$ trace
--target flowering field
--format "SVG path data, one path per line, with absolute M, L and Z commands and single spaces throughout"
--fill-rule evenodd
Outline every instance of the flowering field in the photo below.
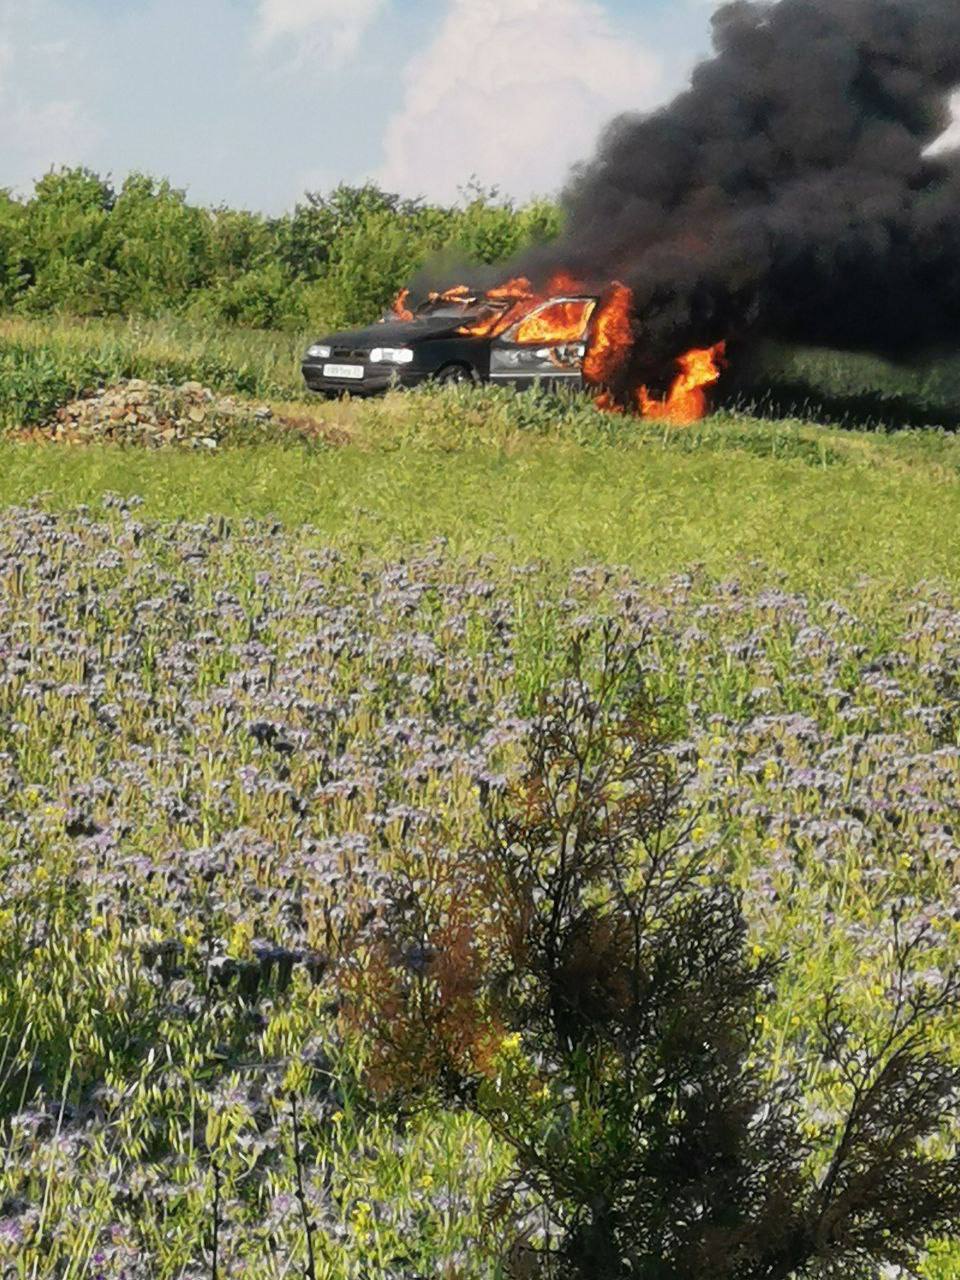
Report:
M 960 763 L 960 601 L 931 582 L 907 591 L 861 581 L 833 594 L 801 595 L 777 573 L 752 565 L 735 582 L 696 570 L 648 581 L 598 564 L 567 570 L 454 554 L 439 544 L 400 559 L 328 546 L 318 533 L 250 519 L 152 522 L 135 502 L 108 496 L 102 506 L 55 515 L 31 505 L 0 514 L 0 937 L 0 1269 L 15 1278 L 207 1277 L 215 1246 L 220 1276 L 302 1276 L 310 1244 L 320 1277 L 496 1276 L 497 1233 L 482 1220 L 484 1199 L 505 1171 L 505 1155 L 476 1123 L 441 1113 L 386 1119 L 366 1105 L 357 1047 L 340 1042 L 324 961 L 345 919 L 375 903 L 398 847 L 460 846 L 477 830 L 480 794 L 511 772 L 538 692 L 553 679 L 567 638 L 610 617 L 645 644 L 648 678 L 667 700 L 697 840 L 742 882 L 757 948 L 790 948 L 784 1007 L 767 1029 L 774 1055 L 789 1055 L 822 989 L 837 977 L 856 988 L 868 1017 L 895 904 L 931 925 L 944 956 L 960 952 L 958 785 Z M 931 1276 L 953 1274 L 947 1256 L 930 1263 Z

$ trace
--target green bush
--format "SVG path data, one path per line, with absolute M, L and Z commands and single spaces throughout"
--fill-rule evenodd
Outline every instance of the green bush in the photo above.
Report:
M 452 213 L 446 210 L 431 210 L 420 201 L 404 200 L 369 183 L 359 188 L 341 184 L 326 197 L 318 193 L 306 193 L 304 204 L 298 204 L 290 217 L 281 221 L 277 229 L 277 248 L 279 258 L 291 278 L 313 281 L 322 277 L 339 255 L 338 247 L 342 240 L 372 219 L 379 218 L 402 225 L 410 239 L 422 238 L 431 213 L 436 213 L 445 225 Z
M 27 282 L 22 255 L 24 242 L 22 226 L 24 215 L 23 206 L 4 191 L 0 191 L 0 306 L 9 307 Z
M 561 679 L 547 687 L 529 722 L 524 762 L 511 774 L 479 783 L 485 834 L 450 853 L 440 839 L 412 841 L 382 878 L 379 909 L 364 901 L 365 922 L 346 938 L 342 1006 L 368 1045 L 367 1080 L 389 1116 L 432 1101 L 473 1114 L 513 1151 L 517 1167 L 491 1203 L 490 1221 L 515 1225 L 511 1256 L 529 1263 L 522 1273 L 564 1280 L 695 1280 L 774 1280 L 916 1272 L 929 1238 L 954 1233 L 960 1199 L 955 1150 L 947 1135 L 960 1118 L 960 1066 L 943 1044 L 943 1032 L 960 1011 L 960 971 L 932 967 L 937 950 L 929 932 L 901 930 L 902 907 L 894 908 L 879 1007 L 867 1023 L 849 995 L 849 982 L 826 985 L 788 1063 L 774 1061 L 764 1040 L 791 957 L 751 942 L 745 895 L 722 869 L 724 853 L 701 845 L 664 725 L 682 710 L 651 693 L 649 641 L 632 643 L 614 622 L 571 639 Z
M 276 258 L 275 248 L 278 224 L 252 212 L 236 210 L 221 206 L 208 211 L 206 228 L 208 263 L 213 278 L 217 280 L 245 273 Z
M 0 428 L 34 425 L 49 418 L 58 407 L 79 395 L 84 389 L 95 386 L 114 370 L 104 368 L 95 351 L 74 351 L 67 356 L 55 348 L 36 348 L 15 344 L 0 347 Z
M 561 223 L 559 207 L 550 201 L 537 201 L 519 210 L 511 203 L 498 203 L 497 192 L 478 189 L 472 192 L 473 197 L 456 220 L 453 234 L 447 244 L 464 260 L 492 264 L 509 259 L 532 244 L 551 239 L 559 234 Z
M 471 187 L 457 206 L 440 206 L 382 191 L 374 185 L 339 186 L 328 194 L 308 193 L 289 215 L 273 219 L 253 212 L 195 206 L 167 181 L 136 172 L 118 190 L 86 168 L 53 170 L 38 182 L 31 198 L 18 200 L 0 191 L 0 306 L 34 314 L 158 316 L 180 314 L 252 328 L 278 328 L 289 332 L 355 324 L 375 318 L 417 270 L 441 254 L 460 263 L 487 264 L 509 258 L 528 245 L 556 234 L 561 224 L 558 206 L 542 200 L 520 208 L 493 192 Z
M 340 236 L 333 249 L 328 277 L 326 297 L 330 310 L 330 323 L 334 326 L 375 321 L 390 304 L 397 291 L 397 283 L 410 278 L 423 264 L 423 249 L 406 234 L 403 227 L 388 214 L 375 213 L 367 216 L 358 226 Z
M 135 174 L 126 180 L 111 212 L 107 238 L 108 258 L 113 277 L 113 294 L 110 311 L 151 315 L 182 305 L 196 288 L 207 282 L 210 274 L 210 253 L 209 218 L 204 212 L 187 204 L 184 192 L 175 190 L 166 182 L 157 182 L 145 175 Z
M 279 263 L 267 263 L 243 273 L 217 280 L 212 286 L 195 294 L 189 308 L 190 317 L 198 320 L 258 329 L 304 329 L 308 320 L 302 289 L 298 290 L 285 277 Z
M 116 197 L 110 185 L 86 169 L 75 169 L 49 173 L 37 183 L 32 199 L 26 203 L 21 225 L 22 237 L 17 249 L 25 265 L 26 283 L 17 298 L 23 309 L 33 312 L 60 312 L 81 315 L 98 314 L 111 309 L 109 219 Z

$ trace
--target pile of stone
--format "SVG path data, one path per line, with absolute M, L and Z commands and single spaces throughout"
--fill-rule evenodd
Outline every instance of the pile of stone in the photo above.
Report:
M 100 442 L 156 447 L 175 446 L 211 450 L 216 449 L 228 431 L 245 426 L 251 427 L 271 421 L 274 415 L 268 407 L 244 403 L 227 396 L 220 396 L 196 382 L 187 382 L 177 387 L 167 387 L 141 380 L 127 380 L 106 388 L 101 388 L 61 407 L 50 421 L 25 435 L 76 444 Z

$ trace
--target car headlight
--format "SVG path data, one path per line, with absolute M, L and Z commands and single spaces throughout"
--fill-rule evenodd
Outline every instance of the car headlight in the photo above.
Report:
M 384 363 L 388 364 L 405 365 L 413 362 L 415 353 L 411 348 L 374 348 L 370 354 L 370 362 L 376 364 Z
M 329 345 L 321 344 L 315 344 L 310 347 L 307 353 L 308 357 L 318 359 L 329 359 L 332 353 L 332 349 Z

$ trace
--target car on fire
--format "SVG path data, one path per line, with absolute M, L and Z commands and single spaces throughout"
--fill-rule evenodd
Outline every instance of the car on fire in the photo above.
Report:
M 411 387 L 428 381 L 443 383 L 488 382 L 526 388 L 538 382 L 549 386 L 584 386 L 583 365 L 599 300 L 594 296 L 564 294 L 519 304 L 515 295 L 502 291 L 487 295 L 460 288 L 432 295 L 413 311 L 406 310 L 406 295 L 402 295 L 393 311 L 371 327 L 335 333 L 311 345 L 302 360 L 303 376 L 310 390 L 332 396 L 344 394 L 370 395 L 394 386 Z

